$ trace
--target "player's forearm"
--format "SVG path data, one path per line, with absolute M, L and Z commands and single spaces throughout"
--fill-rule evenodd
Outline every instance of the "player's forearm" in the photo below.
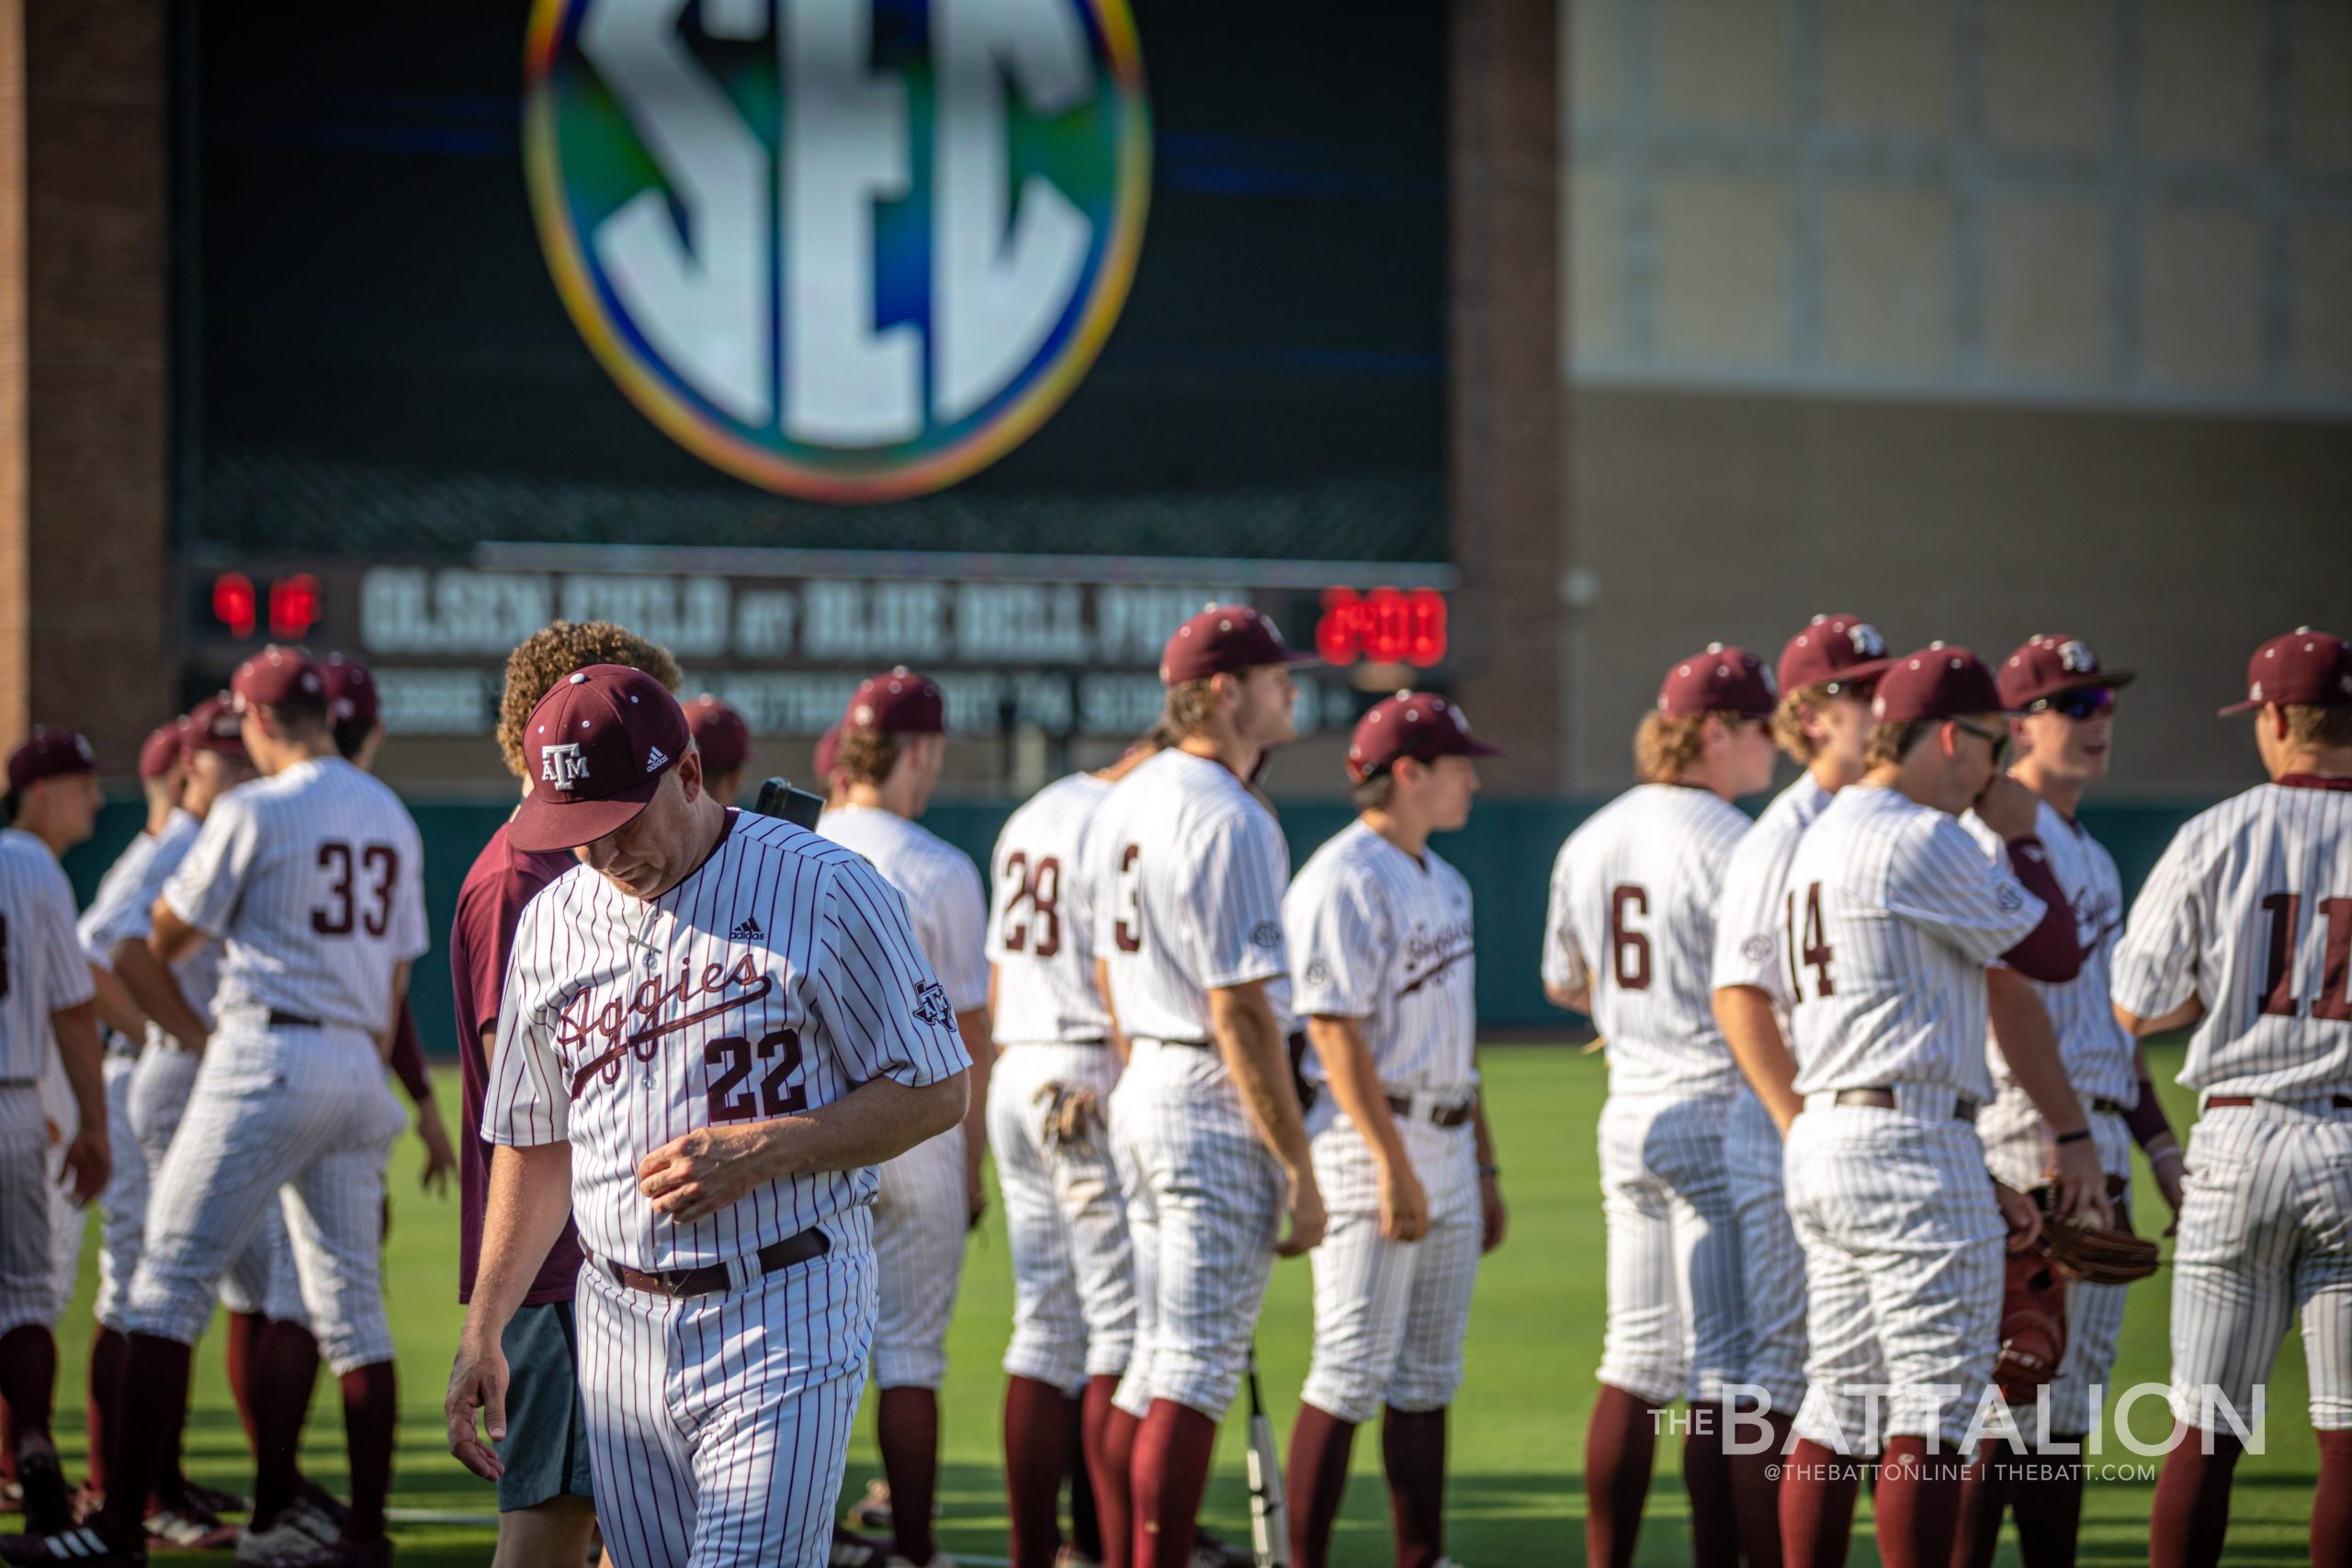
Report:
M 2004 967 L 1986 971 L 1988 1010 L 1995 1041 L 2011 1074 L 2052 1132 L 2061 1137 L 2085 1130 L 2088 1123 L 2084 1109 L 2067 1080 L 2052 1027 L 2038 995 L 2023 976 Z
M 1546 982 L 1544 987 L 1546 997 L 1555 1006 L 1566 1010 L 1588 1014 L 1590 1010 L 1589 985 L 1571 987 Z
M 104 1134 L 107 1122 L 102 1068 L 102 1049 L 94 1003 L 86 1002 L 51 1013 L 52 1031 L 60 1062 L 75 1101 L 82 1129 Z
M 126 938 L 114 951 L 115 972 L 139 1008 L 162 1029 L 189 1051 L 201 1053 L 210 1030 L 187 1001 L 173 972 L 145 942 Z
M 1129 1062 L 1131 1054 L 1128 1041 L 1120 1025 L 1112 998 L 1109 964 L 1106 960 L 1097 958 L 1093 963 L 1096 989 L 1108 1020 L 1107 1043 L 1114 1052 L 1123 1068 Z
M 1319 1015 L 1308 1018 L 1306 1030 L 1323 1066 L 1336 1102 L 1383 1164 L 1392 1164 L 1407 1157 L 1367 1043 L 1357 1020 Z
M 391 1063 L 397 1049 L 403 1018 L 407 1011 L 407 992 L 411 970 L 410 961 L 402 960 L 395 964 L 390 985 L 390 1009 L 384 1026 L 376 1039 L 379 1056 L 388 1066 Z
M 2138 1015 L 2119 1004 L 2113 1005 L 2113 1012 L 2120 1025 L 2136 1040 L 2194 1025 L 2203 1017 L 2205 1009 L 2200 998 L 2193 998 L 2170 1011 L 2152 1017 Z
M 978 1174 L 987 1145 L 987 1087 L 994 1055 L 990 1009 L 985 1008 L 958 1014 L 957 1026 L 972 1063 L 967 1080 L 967 1100 L 963 1118 L 967 1174 Z
M 1484 1087 L 1481 1083 L 1473 1106 L 1474 1144 L 1476 1161 L 1482 1171 L 1493 1171 L 1500 1166 L 1484 1104 Z
M 492 1149 L 478 1271 L 466 1322 L 466 1333 L 486 1335 L 494 1341 L 522 1304 L 571 1213 L 571 1147 L 568 1141 L 531 1146 L 498 1145 Z
M 1769 995 L 1754 986 L 1738 985 L 1721 987 L 1713 992 L 1713 1011 L 1728 1046 L 1748 1084 L 1784 1133 L 1804 1106 L 1794 1088 L 1796 1065 L 1783 1037 Z
M 784 1179 L 813 1173 L 875 1167 L 947 1131 L 962 1120 L 968 1109 L 970 1077 L 968 1070 L 928 1085 L 907 1086 L 885 1077 L 867 1081 L 836 1101 L 755 1124 L 762 1140 L 762 1171 L 770 1179 Z
M 1209 992 L 1212 1033 L 1244 1107 L 1262 1142 L 1295 1177 L 1310 1171 L 1310 1162 L 1303 1119 L 1291 1075 L 1287 1044 L 1260 981 Z
M 2030 835 L 2007 840 L 2009 866 L 2018 884 L 2044 903 L 2046 912 L 2038 925 L 2003 955 L 2006 962 L 2026 976 L 2047 983 L 2063 983 L 2075 978 L 2083 960 L 2075 915 L 2038 840 Z
M 93 962 L 90 966 L 95 990 L 94 999 L 98 1019 L 109 1028 L 133 1040 L 144 1039 L 146 1021 L 119 978 L 107 967 Z
M 2135 1041 L 2133 1051 L 2137 1077 L 2138 1098 L 2125 1119 L 2135 1141 L 2153 1160 L 2162 1153 L 2177 1150 L 2177 1142 L 2161 1101 L 2143 1047 Z
M 151 909 L 151 928 L 146 945 L 166 965 L 184 958 L 205 940 L 204 934 L 181 918 L 165 898 L 160 897 Z

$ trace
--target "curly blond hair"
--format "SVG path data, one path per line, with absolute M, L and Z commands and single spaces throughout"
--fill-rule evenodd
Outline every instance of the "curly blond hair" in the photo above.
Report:
M 1811 763 L 1818 753 L 1819 744 L 1804 728 L 1807 716 L 1822 712 L 1838 695 L 1838 682 L 1820 682 L 1785 692 L 1770 720 L 1775 740 L 1782 751 L 1802 765 Z
M 844 728 L 841 734 L 834 768 L 852 783 L 879 787 L 888 781 L 902 751 L 899 737 L 881 730 Z
M 1711 715 L 1702 714 L 1672 718 L 1654 711 L 1645 716 L 1637 731 L 1634 745 L 1637 780 L 1645 784 L 1673 783 L 1703 753 L 1706 724 Z
M 604 663 L 626 665 L 650 675 L 674 694 L 684 679 L 676 660 L 666 649 L 615 624 L 603 621 L 578 623 L 557 621 L 524 641 L 508 658 L 496 735 L 507 767 L 518 778 L 529 777 L 523 742 L 528 717 L 547 693 L 567 674 L 590 665 Z

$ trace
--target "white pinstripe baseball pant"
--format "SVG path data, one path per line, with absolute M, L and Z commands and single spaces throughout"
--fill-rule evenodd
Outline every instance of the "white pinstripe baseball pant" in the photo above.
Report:
M 729 1568 L 753 1562 L 782 1568 L 823 1568 L 852 1429 L 864 1388 L 876 1314 L 876 1268 L 863 1215 L 848 1214 L 826 1223 L 831 1251 L 727 1292 L 681 1299 L 620 1286 L 593 1259 L 581 1269 L 576 1300 L 580 1371 L 598 1525 L 616 1568 Z
M 54 1325 L 63 1305 L 56 1294 L 51 1190 L 52 1160 L 47 1119 L 38 1088 L 29 1084 L 0 1085 L 0 1334 L 27 1325 Z
M 1419 1242 L 1398 1243 L 1380 1237 L 1377 1168 L 1369 1146 L 1344 1114 L 1313 1139 L 1314 1166 L 1330 1220 L 1324 1241 L 1310 1253 L 1315 1303 L 1314 1352 L 1301 1398 L 1352 1425 L 1369 1421 L 1384 1404 L 1410 1413 L 1449 1405 L 1462 1382 L 1464 1337 L 1484 1233 L 1475 1142 L 1470 1125 L 1443 1130 L 1420 1118 L 1399 1119 L 1398 1131 L 1429 1201 L 1431 1229 Z
M 1137 1310 L 1136 1348 L 1115 1398 L 1119 1407 L 1140 1417 L 1155 1399 L 1170 1400 L 1221 1419 L 1240 1385 L 1286 1207 L 1286 1182 L 1276 1161 L 1252 1131 L 1214 1049 L 1137 1040 L 1113 1101 L 1112 1137 L 1126 1201 L 1135 1261 Z
M 1071 1390 L 1088 1377 L 1122 1374 L 1132 1358 L 1136 1314 L 1133 1258 L 1124 1199 L 1105 1123 L 1093 1126 L 1083 1145 L 1060 1144 L 1047 1138 L 1046 1122 L 1054 1109 L 1050 1086 L 1091 1089 L 1106 1106 L 1119 1076 L 1116 1057 L 1106 1045 L 1023 1043 L 1002 1049 L 989 1070 L 989 1134 L 1003 1199 L 1015 1283 L 1012 1333 L 1002 1361 L 1006 1373 Z
M 1747 1328 L 1747 1359 L 1740 1381 L 1764 1389 L 1771 1412 L 1794 1416 L 1804 1393 L 1806 1288 L 1804 1250 L 1789 1217 L 1783 1179 L 1781 1135 L 1770 1112 L 1752 1091 L 1743 1089 L 1735 1099 L 1725 1131 L 1724 1156 L 1738 1233 Z
M 1599 1380 L 1654 1404 L 1719 1398 L 1724 1385 L 1736 1382 L 1747 1359 L 1739 1240 L 1723 1150 L 1731 1096 L 1634 1096 L 1611 1094 L 1599 1121 L 1600 1178 L 1607 1233 L 1607 1322 Z
M 1809 1292 L 1807 1393 L 1795 1422 L 1796 1434 L 1843 1453 L 1861 1452 L 1871 1427 L 1870 1393 L 1883 1396 L 1875 1436 L 1937 1435 L 1957 1449 L 1989 1381 L 1997 1343 L 2005 1261 L 2004 1227 L 1974 1129 L 1947 1113 L 1933 1120 L 1894 1110 L 1809 1102 L 1786 1139 L 1784 1168 L 1791 1215 L 1805 1252 Z
M 125 1051 L 108 1050 L 102 1063 L 112 1171 L 107 1188 L 98 1200 L 102 1219 L 98 1281 L 93 1314 L 100 1324 L 115 1327 L 137 1263 L 142 1241 L 149 1186 L 148 1165 L 130 1123 L 130 1097 L 138 1058 Z
M 2290 1319 L 2300 1304 L 2312 1425 L 2320 1430 L 2352 1430 L 2352 1111 L 2333 1109 L 2324 1100 L 2291 1104 L 2260 1100 L 2250 1107 L 2205 1107 L 2191 1133 L 2175 1258 L 2171 1322 L 2173 1408 L 2179 1421 L 2211 1430 L 2226 1429 L 2226 1417 L 2205 1403 L 2210 1388 L 2246 1419 L 2255 1385 L 2267 1381 Z
M 873 1381 L 877 1388 L 917 1387 L 936 1390 L 944 1382 L 946 1365 L 945 1339 L 953 1314 L 969 1226 L 969 1209 L 965 1183 L 965 1134 L 960 1124 L 878 1166 L 873 1231 L 880 1309 L 872 1337 Z

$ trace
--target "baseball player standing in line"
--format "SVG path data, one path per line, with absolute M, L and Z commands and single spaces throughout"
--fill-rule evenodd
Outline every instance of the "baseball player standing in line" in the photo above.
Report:
M 79 1204 L 94 1200 L 107 1186 L 110 1162 L 92 969 L 76 938 L 74 894 L 57 858 L 62 848 L 88 838 L 99 799 L 87 741 L 69 731 L 38 730 L 8 757 L 0 844 L 0 1393 L 10 1416 L 10 1442 L 29 1531 L 62 1529 L 72 1525 L 72 1504 L 50 1428 L 58 1365 L 53 1325 L 62 1313 L 52 1258 L 51 1132 L 40 1085 L 53 1047 L 71 1091 L 76 1120 L 62 1134 L 57 1168 Z
M 1830 799 L 1797 843 L 1784 898 L 1783 955 L 1790 970 L 1795 1085 L 1806 1107 L 1788 1126 L 1784 1156 L 1789 1211 L 1804 1249 L 1808 1296 L 1806 1393 L 1781 1497 L 1783 1560 L 1792 1564 L 1843 1564 L 1860 1472 L 1837 1457 L 1884 1445 L 1875 1497 L 1879 1554 L 1891 1568 L 1944 1568 L 1953 1550 L 1960 1497 L 1960 1444 L 1990 1377 L 1999 1328 L 2005 1230 L 2020 1248 L 2040 1231 L 2033 1202 L 1991 1179 L 1972 1122 L 1994 1092 L 1986 1064 L 1988 964 L 1999 957 L 2028 978 L 2063 982 L 2081 967 L 2074 919 L 2033 829 L 2039 802 L 1998 768 L 2008 739 L 1993 676 L 1967 649 L 1938 644 L 1894 661 L 1877 682 L 1864 777 Z M 2009 1048 L 2010 1066 L 2074 1160 L 2062 1168 L 2061 1201 L 2070 1213 L 2100 1202 L 2088 1127 L 2045 1040 Z M 1992 860 L 1955 818 L 1971 806 L 2003 841 L 2003 859 Z
M 2320 1461 L 2309 1541 L 2313 1564 L 2352 1562 L 2352 648 L 2338 637 L 2302 628 L 2263 644 L 2248 663 L 2246 699 L 2221 711 L 2255 714 L 2256 744 L 2268 781 L 2192 818 L 2177 835 L 2141 889 L 2114 963 L 2117 1019 L 2136 1037 L 2194 1025 L 2180 1081 L 2200 1096 L 2177 1224 L 2171 1317 L 2172 1400 L 2177 1425 L 2151 1510 L 2151 1560 L 2155 1568 L 2199 1568 L 2221 1562 L 2235 1465 L 2290 1321 L 2300 1311 Z
M 1639 784 L 1577 828 L 1559 850 L 1552 876 L 1542 976 L 1555 1004 L 1589 1014 L 1608 1044 L 1610 1088 L 1599 1125 L 1608 1264 L 1608 1316 L 1597 1402 L 1586 1438 L 1587 1551 L 1593 1564 L 1631 1564 L 1653 1466 L 1657 1415 L 1686 1396 L 1695 1410 L 1681 1464 L 1691 1503 L 1693 1557 L 1703 1564 L 1735 1560 L 1737 1549 L 1723 1420 L 1699 1418 L 1701 1404 L 1719 1404 L 1746 1361 L 1738 1235 L 1724 1160 L 1724 1128 L 1740 1077 L 1709 1007 L 1716 909 L 1727 859 L 1750 822 L 1731 802 L 1770 785 L 1773 765 L 1773 676 L 1752 651 L 1718 643 L 1671 666 L 1634 742 Z
M 712 795 L 723 804 L 740 799 L 742 778 L 750 756 L 751 736 L 748 723 L 737 710 L 707 692 L 684 705 L 697 750 L 703 756 Z
M 1803 1104 L 1791 1089 L 1795 1071 L 1787 1043 L 1788 985 L 1779 945 L 1786 871 L 1803 833 L 1836 793 L 1861 777 L 1872 685 L 1888 662 L 1880 632 L 1857 615 L 1817 615 L 1785 644 L 1775 671 L 1781 694 L 1771 725 L 1779 747 L 1804 770 L 1764 810 L 1735 847 L 1724 872 L 1712 964 L 1713 1011 L 1730 1051 L 1747 1080 L 1729 1112 L 1724 1152 L 1738 1232 L 1747 1327 L 1747 1361 L 1736 1381 L 1762 1391 L 1772 1441 L 1769 1449 L 1728 1456 L 1741 1553 L 1752 1568 L 1775 1568 L 1780 1561 L 1778 1464 L 1804 1395 L 1805 1291 L 1803 1252 L 1788 1216 L 1782 1179 L 1782 1134 Z
M 265 778 L 220 797 L 154 908 L 151 948 L 169 963 L 209 939 L 224 943 L 212 1032 L 180 1131 L 156 1176 L 146 1245 L 122 1319 L 130 1342 L 123 1382 L 145 1402 L 185 1400 L 190 1351 L 222 1279 L 281 1194 L 303 1301 L 325 1355 L 343 1384 L 354 1502 L 341 1544 L 303 1546 L 292 1524 L 291 1466 L 259 1471 L 248 1555 L 310 1563 L 380 1563 L 390 1556 L 383 1530 L 396 1419 L 392 1348 L 379 1278 L 385 1158 L 404 1120 L 388 1090 L 383 1067 L 413 958 L 425 950 L 419 834 L 395 795 L 336 755 L 322 676 L 307 655 L 275 646 L 240 667 L 232 683 L 247 750 Z M 11 1561 L 143 1561 L 141 1513 L 179 1412 L 171 1420 L 122 1424 L 107 1461 L 111 1490 L 105 1509 L 71 1532 L 7 1543 Z M 254 1403 L 263 1454 L 285 1449 L 265 1387 Z
M 452 1453 L 489 1479 L 503 1467 L 475 1428 L 481 1414 L 492 1441 L 506 1436 L 504 1331 L 571 1211 L 587 1252 L 576 1295 L 581 1373 L 602 1534 L 618 1568 L 758 1562 L 804 1568 L 822 1565 L 875 1323 L 874 1166 L 959 1123 L 968 1072 L 947 999 L 917 945 L 901 899 L 858 854 L 785 821 L 729 810 L 706 790 L 684 711 L 657 680 L 639 671 L 600 664 L 565 676 L 531 715 L 525 750 L 534 787 L 507 829 L 515 849 L 537 855 L 572 847 L 580 863 L 525 905 L 508 967 L 484 1131 L 498 1147 L 477 1278 L 445 1404 Z
M 1286 1496 L 1292 1560 L 1300 1568 L 1325 1568 L 1357 1427 L 1383 1410 L 1382 1450 L 1398 1568 L 1438 1568 L 1444 1560 L 1442 1531 L 1448 1406 L 1458 1389 L 1478 1257 L 1499 1243 L 1505 1224 L 1498 1169 L 1483 1111 L 1476 1054 L 1475 937 L 1469 884 L 1427 844 L 1430 834 L 1462 829 L 1479 786 L 1474 759 L 1499 750 L 1474 739 L 1460 710 L 1441 696 L 1405 692 L 1374 705 L 1356 725 L 1346 763 L 1359 818 L 1308 859 L 1283 900 L 1295 1009 L 1306 1020 L 1312 1076 L 1328 1085 L 1340 1114 L 1313 1138 L 1315 1169 L 1331 1215 L 1325 1241 L 1312 1255 L 1316 1306 L 1315 1347 L 1291 1443 Z
M 2109 998 L 2113 942 L 2122 918 L 2121 885 L 2113 859 L 2075 819 L 2085 788 L 2108 773 L 2116 692 L 2133 679 L 2132 671 L 2104 671 L 2095 652 L 2077 638 L 2044 635 L 2032 637 L 2002 662 L 1996 682 L 2018 751 L 2008 774 L 2039 798 L 2035 832 L 2075 918 L 2084 963 L 2075 979 L 2061 983 L 2029 982 L 2050 1025 L 2069 1086 L 2088 1119 L 2108 1191 L 2128 1216 L 2131 1143 L 2143 1144 L 2169 1206 L 2179 1207 L 2182 1158 L 2135 1043 L 2114 1018 Z M 2122 1328 L 2126 1287 L 2074 1280 L 2065 1289 L 2064 1354 L 2048 1393 L 2048 1452 L 1989 1444 L 1967 1472 L 1954 1568 L 1982 1568 L 1993 1560 L 2004 1511 L 2015 1510 L 2020 1554 L 2028 1568 L 2075 1562 L 2084 1485 L 2079 1447 L 2100 1416 L 2090 1404 L 2090 1390 L 2108 1386 Z M 2007 1186 L 2027 1191 L 2044 1183 L 2054 1147 L 2053 1137 L 1997 1044 L 1987 1058 L 1996 1093 L 1977 1124 L 1990 1168 Z M 1962 819 L 1990 854 L 2000 852 L 1999 837 L 1973 811 Z M 1995 1017 L 1996 1037 L 2007 1020 Z
M 582 1253 L 569 1213 L 503 1325 L 499 1346 L 507 1369 L 503 1430 L 494 1436 L 500 1522 L 493 1568 L 579 1563 L 589 1551 L 595 1525 L 587 1425 L 576 1361 L 575 1291 Z M 481 1130 L 509 960 L 525 908 L 538 892 L 578 863 L 568 852 L 526 852 L 513 844 L 511 818 L 494 832 L 469 871 L 458 897 L 448 942 L 459 1038 L 464 1128 L 460 1165 L 459 1302 L 469 1305 L 476 1292 L 493 1156 Z M 526 748 L 531 715 L 545 696 L 574 671 L 597 664 L 628 666 L 673 693 L 682 677 L 669 652 L 609 622 L 557 622 L 527 637 L 508 658 L 496 737 L 507 766 L 529 795 L 531 776 Z
M 912 1568 L 942 1562 L 932 1531 L 938 1464 L 938 1389 L 945 1376 L 945 1346 L 967 1234 L 982 1213 L 987 1086 L 991 1049 L 986 942 L 987 904 L 977 868 L 968 856 L 918 825 L 945 762 L 944 701 L 935 684 L 901 666 L 860 683 L 844 712 L 838 763 L 848 781 L 847 800 L 820 816 L 818 831 L 863 855 L 905 899 L 922 952 L 944 985 L 971 1065 L 972 1097 L 962 1128 L 909 1149 L 883 1165 L 874 1223 L 880 1308 L 873 1346 L 877 1426 L 895 1556 Z
M 1292 664 L 1312 657 L 1290 652 L 1272 623 L 1246 605 L 1212 605 L 1182 624 L 1164 647 L 1160 668 L 1173 743 L 1115 785 L 1089 829 L 1087 879 L 1093 905 L 1093 948 L 1106 970 L 1106 998 L 1131 1055 L 1112 1102 L 1111 1134 L 1127 1206 L 1136 1271 L 1136 1343 L 1103 1439 L 1113 1469 L 1127 1472 L 1133 1568 L 1182 1568 L 1191 1560 L 1217 1423 L 1238 1392 L 1275 1255 L 1297 1256 L 1320 1242 L 1326 1222 L 1283 1028 L 1268 988 L 1288 975 L 1281 898 L 1288 878 L 1288 852 L 1275 822 L 1245 787 L 1268 750 L 1294 738 Z M 1106 1518 L 1122 1504 L 1097 1496 Z

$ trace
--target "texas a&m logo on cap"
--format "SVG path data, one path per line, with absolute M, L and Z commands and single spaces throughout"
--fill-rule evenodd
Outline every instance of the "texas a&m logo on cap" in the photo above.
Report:
M 548 745 L 541 751 L 541 779 L 556 789 L 570 791 L 575 788 L 579 781 L 589 776 L 589 765 L 582 746 L 578 743 L 565 742 Z

